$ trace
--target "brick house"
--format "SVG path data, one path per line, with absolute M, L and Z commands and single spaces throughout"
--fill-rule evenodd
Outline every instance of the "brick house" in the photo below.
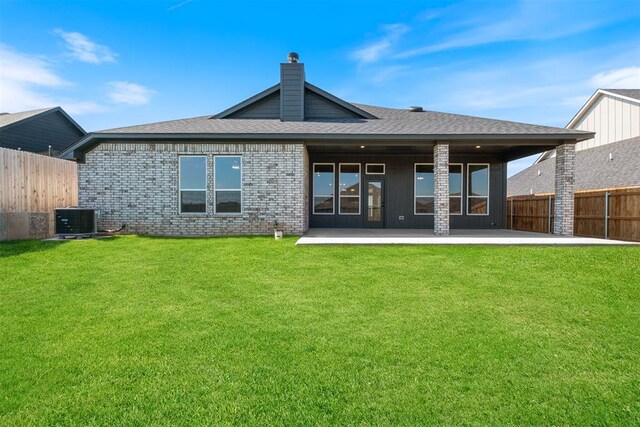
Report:
M 589 132 L 428 111 L 418 107 L 395 109 L 349 103 L 307 82 L 304 66 L 293 52 L 280 67 L 280 83 L 216 115 L 107 130 L 90 134 L 64 151 L 61 155 L 78 160 L 80 206 L 98 209 L 100 227 L 110 228 L 126 222 L 130 232 L 151 235 L 194 236 L 270 234 L 276 226 L 289 234 L 302 234 L 310 227 L 359 228 L 425 228 L 446 236 L 450 229 L 505 229 L 506 162 L 535 153 L 556 148 L 556 189 L 560 202 L 556 204 L 557 234 L 572 235 L 573 207 L 573 160 L 575 143 L 594 137 Z

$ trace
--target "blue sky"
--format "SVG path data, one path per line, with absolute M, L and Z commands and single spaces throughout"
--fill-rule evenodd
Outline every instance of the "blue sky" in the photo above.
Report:
M 400 108 L 418 104 L 428 109 L 563 127 L 598 87 L 640 87 L 640 1 L 534 1 L 462 2 L 376 1 L 275 2 L 180 0 L 127 2 L 93 1 L 23 1 L 0 0 L 0 110 L 11 112 L 61 104 L 87 131 L 215 113 L 279 81 L 279 64 L 290 50 L 299 52 L 310 82 L 349 101 Z M 531 158 L 510 164 L 510 174 L 531 162 Z

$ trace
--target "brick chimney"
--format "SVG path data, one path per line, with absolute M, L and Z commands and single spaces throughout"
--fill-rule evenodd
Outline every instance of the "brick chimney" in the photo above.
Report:
M 280 115 L 281 121 L 304 121 L 304 91 L 305 77 L 304 64 L 299 62 L 299 57 L 297 53 L 293 52 L 288 54 L 288 63 L 281 63 L 280 72 Z

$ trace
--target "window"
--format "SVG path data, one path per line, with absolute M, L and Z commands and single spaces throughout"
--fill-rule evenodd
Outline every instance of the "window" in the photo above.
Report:
M 334 164 L 328 163 L 315 163 L 313 166 L 313 214 L 328 215 L 334 214 Z
M 186 156 L 179 156 L 179 203 L 180 213 L 206 213 L 207 186 L 207 160 L 206 156 Z
M 242 213 L 242 161 L 241 156 L 214 156 L 214 181 L 215 213 Z
M 468 179 L 467 202 L 467 215 L 489 215 L 489 164 L 473 164 L 471 163 L 467 165 L 468 169 L 467 173 Z
M 360 215 L 360 164 L 339 164 L 339 214 L 350 215 Z
M 434 214 L 434 173 L 433 164 L 418 163 L 414 165 L 414 214 L 419 215 L 423 215 Z
M 449 210 L 450 214 L 458 215 L 462 214 L 462 203 L 463 181 L 463 164 L 450 164 L 449 167 Z
M 365 167 L 365 173 L 368 175 L 384 175 L 385 173 L 385 164 L 383 163 L 367 163 Z

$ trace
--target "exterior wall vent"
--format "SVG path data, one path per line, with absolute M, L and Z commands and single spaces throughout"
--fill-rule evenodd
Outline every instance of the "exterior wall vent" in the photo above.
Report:
M 410 106 L 409 109 L 410 112 L 422 112 L 424 111 L 422 107 L 420 106 Z

